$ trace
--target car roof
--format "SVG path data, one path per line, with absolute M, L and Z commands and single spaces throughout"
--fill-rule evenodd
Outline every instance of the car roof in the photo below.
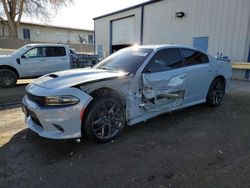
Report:
M 168 44 L 167 44 L 159 44 L 155 45 L 135 45 L 131 47 L 134 48 L 139 48 L 150 49 L 157 50 L 171 48 L 181 48 L 193 50 L 198 51 L 204 54 L 209 55 L 209 54 L 198 49 L 191 46 L 185 45 Z
M 27 44 L 26 46 L 30 47 L 43 46 L 68 46 L 64 44 L 60 44 L 46 43 L 33 43 L 31 44 Z
M 158 45 L 140 45 L 136 47 L 140 48 L 144 48 L 153 49 L 170 48 L 186 48 L 196 50 L 200 51 L 199 50 L 190 46 L 184 45 L 167 44 L 160 44 Z

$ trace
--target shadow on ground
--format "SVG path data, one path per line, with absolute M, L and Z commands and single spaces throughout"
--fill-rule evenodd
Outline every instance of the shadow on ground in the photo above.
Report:
M 169 114 L 163 115 L 136 126 L 127 128 L 119 139 L 106 144 L 97 144 L 88 140 L 78 143 L 73 140 L 53 140 L 42 138 L 27 129 L 15 134 L 10 141 L 0 148 L 0 186 L 5 187 L 109 187 L 222 187 L 250 187 L 249 177 L 250 171 L 250 116 L 250 95 L 238 94 L 229 94 L 222 105 L 217 108 L 210 108 L 205 105 L 200 105 Z

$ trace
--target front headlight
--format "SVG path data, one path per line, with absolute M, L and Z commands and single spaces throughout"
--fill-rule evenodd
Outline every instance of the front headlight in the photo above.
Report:
M 79 101 L 79 99 L 73 96 L 48 96 L 50 97 L 45 97 L 44 101 L 44 105 L 47 106 L 56 106 L 71 105 L 77 104 Z

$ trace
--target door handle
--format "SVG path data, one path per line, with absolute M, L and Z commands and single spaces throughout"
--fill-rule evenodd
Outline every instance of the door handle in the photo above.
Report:
M 45 59 L 40 59 L 41 63 L 42 62 L 48 61 Z

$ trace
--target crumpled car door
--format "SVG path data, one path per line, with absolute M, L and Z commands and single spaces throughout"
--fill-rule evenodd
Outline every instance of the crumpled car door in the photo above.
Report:
M 142 76 L 142 95 L 143 101 L 142 105 L 145 109 L 147 111 L 158 111 L 162 110 L 176 107 L 182 105 L 184 102 L 186 91 L 187 90 L 186 85 L 187 87 L 186 80 L 186 73 L 185 73 L 183 68 L 179 69 L 176 69 L 162 72 L 150 73 L 143 73 Z

